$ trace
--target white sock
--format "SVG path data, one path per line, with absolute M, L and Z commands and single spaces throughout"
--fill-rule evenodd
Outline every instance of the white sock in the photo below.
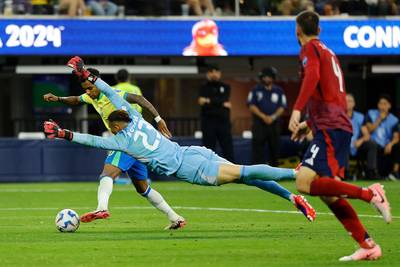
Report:
M 145 193 L 142 194 L 153 206 L 162 212 L 167 215 L 168 219 L 172 222 L 173 222 L 179 219 L 180 217 L 168 204 L 161 195 L 160 193 L 159 193 L 155 190 L 149 187 L 148 187 Z
M 113 180 L 111 177 L 105 176 L 103 177 L 102 177 L 99 183 L 98 192 L 98 205 L 97 210 L 108 210 L 108 202 L 113 189 Z

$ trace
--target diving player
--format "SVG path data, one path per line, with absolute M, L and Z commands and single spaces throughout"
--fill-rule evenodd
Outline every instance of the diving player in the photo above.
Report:
M 110 151 L 106 159 L 100 178 L 98 190 L 98 206 L 96 210 L 85 214 L 81 216 L 81 221 L 86 223 L 98 219 L 104 219 L 109 217 L 108 203 L 113 189 L 113 181 L 123 172 L 127 172 L 133 183 L 137 192 L 148 200 L 150 204 L 162 212 L 167 216 L 171 223 L 165 229 L 177 229 L 182 227 L 186 224 L 184 218 L 176 213 L 168 204 L 160 194 L 148 184 L 148 173 L 145 165 L 121 151 Z M 43 96 L 45 101 L 52 102 L 59 102 L 71 105 L 87 104 L 92 105 L 101 117 L 106 128 L 110 130 L 109 123 L 106 118 L 116 109 L 109 100 L 98 88 L 88 81 L 82 81 L 81 86 L 87 93 L 77 96 L 59 97 L 50 93 Z M 153 115 L 156 122 L 161 133 L 169 139 L 171 135 L 168 129 L 165 122 L 159 115 L 157 111 L 152 104 L 143 97 L 132 91 L 115 90 L 118 94 L 132 104 L 131 107 L 141 112 L 141 107 L 146 109 Z M 90 71 L 97 76 L 101 73 L 96 69 L 90 68 Z
M 289 128 L 292 132 L 292 140 L 302 140 L 311 129 L 314 137 L 304 157 L 296 179 L 296 185 L 299 192 L 320 197 L 331 210 L 347 231 L 358 243 L 360 247 L 354 254 L 340 258 L 340 261 L 373 260 L 380 258 L 382 254 L 380 246 L 373 241 L 360 221 L 355 211 L 346 199 L 349 198 L 362 200 L 373 205 L 382 215 L 384 220 L 388 223 L 392 220 L 389 203 L 381 184 L 373 184 L 367 188 L 363 188 L 341 181 L 344 175 L 344 168 L 346 159 L 349 153 L 350 142 L 352 134 L 352 125 L 346 113 L 346 94 L 344 80 L 338 59 L 332 51 L 319 40 L 319 17 L 317 13 L 310 11 L 303 11 L 296 17 L 296 34 L 301 47 L 300 59 L 302 79 L 301 89 L 293 110 L 289 124 Z M 309 119 L 300 123 L 301 111 L 307 106 Z
M 116 135 L 106 138 L 86 134 L 74 133 L 68 130 L 60 129 L 58 125 L 51 121 L 45 121 L 44 126 L 44 131 L 48 138 L 61 138 L 85 145 L 107 149 L 122 151 L 144 163 L 151 170 L 162 175 L 174 176 L 181 180 L 194 184 L 213 186 L 229 183 L 242 183 L 260 188 L 266 191 L 274 193 L 291 200 L 298 209 L 312 222 L 315 218 L 315 211 L 302 196 L 295 196 L 275 182 L 268 180 L 295 179 L 295 170 L 291 169 L 274 168 L 267 165 L 242 166 L 233 164 L 220 157 L 212 151 L 203 147 L 194 146 L 182 147 L 163 136 L 142 118 L 140 114 L 136 111 L 107 84 L 84 68 L 83 61 L 78 57 L 74 57 L 68 62 L 68 66 L 72 67 L 75 75 L 92 83 L 105 94 L 118 110 L 113 111 L 108 117 L 110 129 Z

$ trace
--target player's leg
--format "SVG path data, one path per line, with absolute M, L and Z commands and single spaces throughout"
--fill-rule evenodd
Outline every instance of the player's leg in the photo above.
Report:
M 186 224 L 185 219 L 174 211 L 165 200 L 162 195 L 149 185 L 148 180 L 148 174 L 146 166 L 138 161 L 136 161 L 127 172 L 131 178 L 137 192 L 142 196 L 147 199 L 150 204 L 154 207 L 161 212 L 165 214 L 171 223 L 165 229 L 176 229 L 183 228 Z
M 351 134 L 343 131 L 327 131 L 323 130 L 317 132 L 306 154 L 301 167 L 297 175 L 296 181 L 296 185 L 299 192 L 313 196 L 342 197 L 357 199 L 373 204 L 382 215 L 385 221 L 389 223 L 391 219 L 390 207 L 385 195 L 383 188 L 380 184 L 374 184 L 367 188 L 363 188 L 355 185 L 331 178 L 335 176 L 343 177 L 345 161 L 348 152 Z M 320 177 L 317 178 L 317 172 Z
M 108 205 L 109 199 L 112 193 L 113 187 L 113 182 L 121 173 L 121 169 L 111 164 L 106 163 L 103 168 L 103 170 L 100 176 L 100 180 L 99 182 L 97 198 L 98 198 L 98 205 L 95 211 L 90 212 L 86 213 L 81 216 L 81 221 L 85 223 L 90 222 L 97 219 L 104 219 L 109 218 L 110 214 L 108 210 Z M 106 160 L 110 157 L 114 157 L 116 153 L 121 153 L 119 152 L 111 152 Z
M 355 253 L 349 256 L 342 257 L 340 260 L 343 261 L 360 260 L 369 259 L 377 259 L 382 255 L 381 251 L 380 246 L 376 244 L 369 235 L 365 228 L 359 219 L 356 212 L 347 200 L 343 198 L 331 197 L 321 197 L 321 199 L 330 209 L 346 230 L 359 245 L 361 247 Z
M 284 187 L 274 181 L 252 180 L 247 180 L 244 184 L 257 187 L 263 190 L 281 197 L 289 201 L 300 211 L 301 211 L 306 218 L 311 221 L 314 221 L 316 216 L 316 212 L 303 196 L 294 194 Z
M 267 181 L 274 179 L 273 175 L 280 175 L 278 174 L 272 174 L 267 172 L 259 173 L 257 177 L 267 177 L 267 180 L 256 179 L 247 179 L 243 180 L 241 175 L 243 166 L 233 164 L 225 159 L 220 157 L 212 151 L 203 147 L 192 146 L 183 150 L 183 160 L 181 166 L 177 171 L 175 175 L 178 179 L 194 184 L 213 186 L 228 183 L 244 183 L 252 186 L 256 186 L 264 190 L 280 196 L 288 200 L 292 200 L 296 207 L 303 212 L 306 217 L 310 220 L 315 219 L 315 211 L 302 196 L 294 196 L 287 190 L 278 184 L 272 181 Z M 292 178 L 294 178 L 294 169 L 286 173 Z M 244 166 L 250 168 L 249 173 L 253 172 L 252 166 Z M 260 167 L 257 171 L 264 171 L 267 169 Z M 270 166 L 267 165 L 263 167 L 267 168 Z
M 308 220 L 312 221 L 316 218 L 316 213 L 314 209 L 303 196 L 293 194 L 288 190 L 274 181 L 270 181 L 278 177 L 279 179 L 286 178 L 294 178 L 295 174 L 294 170 L 290 169 L 277 168 L 266 165 L 243 166 L 226 163 L 219 164 L 218 175 L 218 185 L 229 183 L 243 183 L 250 186 L 255 186 L 263 190 L 282 197 L 292 202 L 299 211 L 301 211 Z M 256 179 L 261 178 L 263 179 Z

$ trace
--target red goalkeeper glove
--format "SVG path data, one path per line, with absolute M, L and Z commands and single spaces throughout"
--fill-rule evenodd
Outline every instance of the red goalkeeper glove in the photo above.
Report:
M 86 69 L 83 61 L 80 57 L 76 56 L 75 56 L 68 61 L 67 66 L 73 69 L 72 73 L 74 74 L 83 81 L 87 80 L 92 83 L 93 83 L 97 80 L 97 76 L 96 76 L 92 74 L 87 70 Z
M 72 141 L 73 137 L 73 133 L 70 131 L 65 129 L 61 129 L 58 125 L 58 124 L 51 120 L 47 121 L 45 121 L 43 125 L 44 131 L 44 133 L 48 139 L 53 139 L 58 138 L 65 139 L 69 141 Z

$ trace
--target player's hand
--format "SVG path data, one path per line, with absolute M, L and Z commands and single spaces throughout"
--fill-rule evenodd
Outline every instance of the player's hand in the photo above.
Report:
M 67 66 L 73 69 L 73 71 L 72 73 L 74 74 L 83 81 L 88 80 L 93 83 L 97 80 L 97 77 L 91 74 L 85 67 L 84 62 L 80 57 L 76 56 L 75 56 L 68 61 Z
M 305 121 L 301 123 L 300 123 L 291 136 L 291 140 L 295 141 L 296 142 L 301 142 L 309 135 L 310 131 L 310 130 L 306 122 Z
M 161 133 L 164 136 L 169 139 L 170 137 L 171 139 L 172 135 L 169 130 L 166 123 L 162 118 L 157 124 L 158 129 Z
M 296 131 L 300 123 L 301 113 L 299 110 L 293 110 L 292 113 L 289 123 L 288 129 L 293 133 Z
M 44 122 L 43 127 L 43 129 L 44 133 L 48 139 L 52 139 L 59 138 L 65 139 L 69 141 L 71 141 L 73 138 L 73 133 L 70 131 L 65 129 L 61 129 L 58 124 L 53 121 L 51 119 L 49 120 Z
M 43 99 L 48 102 L 58 102 L 59 98 L 59 97 L 52 94 L 53 93 L 49 93 L 44 95 L 43 94 Z
M 384 150 L 384 154 L 387 155 L 391 154 L 392 150 L 392 146 L 394 146 L 390 143 L 386 145 Z

